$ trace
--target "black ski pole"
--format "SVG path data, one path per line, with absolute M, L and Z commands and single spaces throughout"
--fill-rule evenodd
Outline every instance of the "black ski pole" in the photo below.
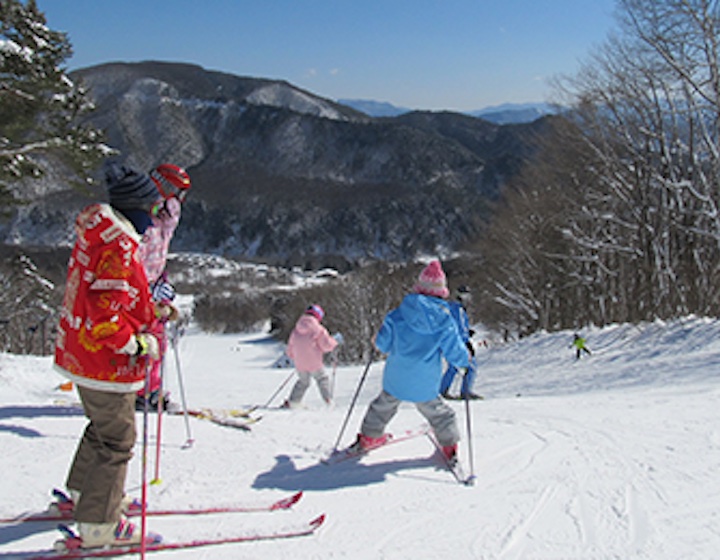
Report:
M 468 445 L 468 456 L 470 468 L 470 474 L 465 484 L 474 484 L 475 477 L 472 441 L 471 412 L 470 414 L 470 400 L 469 396 L 470 388 L 468 387 L 464 393 L 466 420 L 466 426 Z M 469 367 L 465 372 L 465 376 L 467 376 L 469 371 Z
M 351 414 L 368 373 L 374 357 L 374 347 L 370 353 L 370 357 L 358 384 L 353 397 L 349 408 L 340 431 L 337 437 L 337 439 L 333 448 L 333 453 L 337 451 L 338 447 L 348 423 Z
M 294 369 L 287 378 L 283 382 L 267 401 L 261 408 L 268 408 L 270 404 L 288 383 L 295 373 Z M 261 407 L 256 405 L 256 406 L 250 408 L 249 413 Z

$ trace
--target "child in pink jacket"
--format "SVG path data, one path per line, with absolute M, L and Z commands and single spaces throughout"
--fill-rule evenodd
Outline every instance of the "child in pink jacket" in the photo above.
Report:
M 311 382 L 311 378 L 315 379 L 323 399 L 327 404 L 331 403 L 332 396 L 330 391 L 328 377 L 324 370 L 323 356 L 337 347 L 338 343 L 321 324 L 325 312 L 319 305 L 311 305 L 298 320 L 289 338 L 286 353 L 294 362 L 298 376 L 298 380 L 294 386 L 289 397 L 281 407 L 286 408 L 295 408 L 299 406 L 302 399 Z
M 151 410 L 157 410 L 159 405 L 161 384 L 161 369 L 162 359 L 167 347 L 166 322 L 178 320 L 178 313 L 172 302 L 175 297 L 174 289 L 166 280 L 165 272 L 170 243 L 180 220 L 182 205 L 191 187 L 190 177 L 184 169 L 173 164 L 159 164 L 149 175 L 163 198 L 152 218 L 152 225 L 145 232 L 138 250 L 138 257 L 143 265 L 160 320 L 153 333 L 159 341 L 161 358 L 151 363 L 149 386 L 149 403 Z M 137 392 L 136 403 L 136 410 L 144 410 L 144 398 L 145 388 Z M 164 390 L 162 408 L 167 409 L 170 403 L 168 393 Z

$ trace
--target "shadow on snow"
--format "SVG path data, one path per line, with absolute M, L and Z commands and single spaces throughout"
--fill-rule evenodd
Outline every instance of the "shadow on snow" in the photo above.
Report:
M 252 487 L 258 489 L 278 489 L 292 491 L 323 491 L 354 486 L 365 486 L 384 482 L 391 475 L 400 473 L 404 471 L 423 470 L 427 471 L 429 467 L 438 467 L 438 462 L 434 457 L 416 458 L 381 462 L 367 465 L 357 460 L 350 460 L 341 464 L 329 465 L 320 462 L 299 470 L 292 459 L 287 455 L 278 455 L 276 459 L 276 463 L 270 471 L 259 474 L 253 483 Z
M 82 410 L 76 407 L 66 406 L 47 406 L 10 406 L 0 407 L 0 420 L 15 418 L 65 417 L 83 416 Z M 34 429 L 16 424 L 10 424 L 0 423 L 0 432 L 4 432 L 27 438 L 34 438 L 43 437 L 41 432 Z

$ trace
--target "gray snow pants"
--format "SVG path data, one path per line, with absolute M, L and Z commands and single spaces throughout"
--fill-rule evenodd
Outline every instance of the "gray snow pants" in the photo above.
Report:
M 311 378 L 315 379 L 322 397 L 327 404 L 331 401 L 332 397 L 329 386 L 329 379 L 324 370 L 312 372 L 303 372 L 297 371 L 298 379 L 293 388 L 289 397 L 290 404 L 299 404 L 304 396 L 311 382 Z
M 104 523 L 119 521 L 121 512 L 121 503 L 124 493 L 127 465 L 131 458 L 136 439 L 135 416 L 135 393 L 116 393 L 99 391 L 78 386 L 77 389 L 82 402 L 85 414 L 89 421 L 79 444 L 66 482 L 67 488 L 81 492 L 81 497 L 75 508 L 74 517 L 77 522 Z
M 445 403 L 441 398 L 438 397 L 430 401 L 414 403 L 419 412 L 427 419 L 435 433 L 439 444 L 443 446 L 455 445 L 460 439 L 454 410 Z M 361 433 L 370 437 L 380 437 L 384 432 L 386 426 L 395 415 L 402 401 L 383 391 L 370 404 L 361 426 Z

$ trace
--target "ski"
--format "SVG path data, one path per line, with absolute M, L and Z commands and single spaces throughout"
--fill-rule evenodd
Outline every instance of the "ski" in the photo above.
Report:
M 250 425 L 260 420 L 262 416 L 252 416 L 252 413 L 260 407 L 254 406 L 247 409 L 216 409 L 204 407 L 197 409 L 188 409 L 187 414 L 192 417 L 210 420 L 225 425 L 236 427 L 242 427 L 242 425 Z M 55 399 L 52 404 L 55 406 L 82 410 L 82 405 L 79 401 L 71 400 Z M 163 410 L 164 413 L 175 416 L 180 415 L 184 415 L 185 411 L 175 403 L 171 403 L 171 406 Z M 234 423 L 229 422 L 230 419 L 244 419 L 245 423 L 238 422 Z M 157 412 L 157 410 L 151 409 L 151 412 Z
M 298 503 L 304 494 L 300 491 L 292 495 L 268 504 L 211 507 L 164 509 L 149 509 L 145 512 L 147 516 L 199 515 L 229 513 L 245 513 L 268 512 L 288 510 Z M 49 522 L 73 521 L 72 501 L 68 502 L 69 498 L 63 499 L 64 493 L 55 489 L 53 493 L 59 500 L 58 508 L 54 503 L 47 512 L 36 514 L 22 515 L 12 518 L 0 518 L 0 523 Z M 141 515 L 141 509 L 134 508 L 125 513 L 129 518 Z
M 361 450 L 354 447 L 354 444 L 342 449 L 333 451 L 329 456 L 321 461 L 327 465 L 334 465 L 348 460 L 362 457 L 372 452 L 390 445 L 429 434 L 429 426 L 422 426 L 417 428 L 407 430 L 398 434 L 389 434 L 389 438 L 386 442 L 366 450 Z
M 228 417 L 254 419 L 251 414 L 255 409 L 223 409 L 201 408 L 199 409 L 189 409 L 188 414 L 192 416 L 201 418 L 212 417 Z M 174 414 L 184 414 L 183 410 L 180 408 L 175 408 L 168 412 Z
M 306 524 L 291 528 L 233 536 L 174 542 L 168 542 L 146 543 L 145 552 L 154 552 L 197 548 L 227 544 L 274 540 L 295 538 L 314 534 L 324 522 L 326 516 L 322 514 Z M 141 544 L 129 546 L 87 549 L 80 548 L 81 540 L 78 536 L 67 536 L 56 542 L 56 551 L 42 551 L 23 553 L 16 553 L 18 557 L 28 560 L 66 560 L 88 558 L 100 558 L 117 557 L 142 553 L 142 548 Z M 66 534 L 66 530 L 60 529 Z
M 437 453 L 441 458 L 445 467 L 453 476 L 458 483 L 468 486 L 473 485 L 476 477 L 474 475 L 468 476 L 465 473 L 460 462 L 457 457 L 453 460 L 448 459 L 443 452 L 439 443 L 436 439 L 433 433 L 429 432 L 426 434 L 433 444 Z
M 262 418 L 261 416 L 255 417 L 251 416 L 244 411 L 230 410 L 215 410 L 207 408 L 201 409 L 187 410 L 188 415 L 193 417 L 210 421 L 219 425 L 235 428 L 245 431 L 251 431 L 251 426 L 256 423 Z M 177 415 L 181 415 L 185 413 L 181 410 L 174 410 L 168 414 Z

